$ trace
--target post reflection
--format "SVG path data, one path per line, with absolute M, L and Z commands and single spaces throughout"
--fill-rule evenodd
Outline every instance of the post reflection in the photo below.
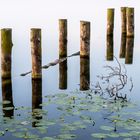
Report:
M 126 40 L 126 49 L 125 60 L 125 64 L 132 64 L 133 62 L 133 54 L 134 42 L 134 38 L 132 37 L 128 38 Z
M 126 46 L 126 34 L 122 34 L 121 37 L 121 41 L 120 52 L 119 57 L 121 58 L 125 58 Z
M 38 121 L 38 120 L 42 119 L 42 113 L 41 115 L 42 105 L 41 107 L 42 101 L 42 79 L 32 79 L 32 116 L 34 120 L 32 123 L 32 124 L 33 127 L 37 127 L 37 125 L 36 125 Z
M 65 60 L 65 61 L 60 63 L 59 66 L 59 89 L 67 89 L 67 60 Z
M 3 79 L 2 77 L 2 95 L 3 109 L 3 116 L 6 117 L 10 117 L 10 118 L 14 116 L 14 107 L 13 103 L 12 88 L 12 83 L 11 78 L 9 79 Z
M 90 87 L 90 60 L 87 58 L 80 58 L 80 90 L 88 90 Z
M 113 40 L 113 36 L 107 36 L 107 45 L 106 56 L 106 60 L 111 61 L 113 60 L 113 54 L 114 56 L 113 52 L 114 54 L 113 50 L 114 44 Z

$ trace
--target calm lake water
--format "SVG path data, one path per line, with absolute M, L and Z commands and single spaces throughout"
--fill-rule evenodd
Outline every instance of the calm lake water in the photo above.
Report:
M 12 79 L 7 82 L 7 83 L 0 78 L 0 140 L 8 140 L 6 139 L 14 140 L 22 139 L 65 140 L 70 139 L 83 140 L 102 139 L 109 140 L 140 140 L 140 111 L 139 107 L 140 103 L 139 86 L 139 71 L 140 65 L 139 61 L 140 57 L 139 40 L 140 32 L 139 19 L 140 21 L 138 2 L 128 1 L 119 1 L 115 3 L 114 1 L 106 2 L 103 0 L 99 0 L 99 2 L 91 1 L 78 1 L 73 5 L 74 1 L 70 2 L 66 2 L 62 0 L 59 3 L 54 0 L 52 2 L 36 1 L 31 11 L 32 0 L 28 2 L 27 0 L 19 2 L 15 0 L 12 2 L 6 1 L 2 2 L 3 6 L 0 11 L 0 28 L 8 27 L 12 28 L 13 41 L 12 60 Z M 79 51 L 80 47 L 80 20 L 87 20 L 91 22 L 90 61 L 81 59 L 78 55 L 67 59 L 67 61 L 47 69 L 43 69 L 42 81 L 32 81 L 30 74 L 22 78 L 20 74 L 31 70 L 30 27 L 40 27 L 42 30 L 42 65 L 48 64 L 58 58 L 58 49 L 59 45 L 58 32 L 58 18 L 68 18 L 68 55 Z M 113 42 L 114 46 L 114 54 L 121 65 L 122 70 L 125 70 L 123 66 L 125 66 L 127 73 L 127 84 L 120 92 L 123 96 L 127 95 L 126 100 L 110 98 L 106 92 L 103 96 L 102 94 L 102 90 L 96 90 L 100 87 L 96 85 L 99 81 L 101 87 L 105 89 L 114 84 L 120 82 L 118 78 L 112 78 L 110 83 L 99 78 L 98 75 L 102 76 L 109 75 L 109 71 L 103 66 L 119 67 L 117 61 L 107 61 L 106 47 L 109 42 L 112 43 L 112 40 L 106 38 L 106 9 L 109 7 L 115 7 L 115 21 Z M 133 45 L 133 55 L 131 64 L 125 64 L 125 59 L 119 58 L 121 42 L 121 26 L 120 7 L 123 6 L 130 6 L 135 8 L 135 38 L 126 42 Z M 80 90 L 83 86 L 86 89 L 89 85 L 90 89 L 86 91 Z M 9 8 L 7 13 L 4 7 L 5 5 Z M 38 6 L 41 7 L 39 11 L 36 10 Z M 84 6 L 88 10 L 84 11 Z M 5 16 L 1 14 L 5 12 Z M 10 9 L 11 5 L 15 7 L 11 8 Z M 131 92 L 130 91 L 133 85 L 133 88 Z

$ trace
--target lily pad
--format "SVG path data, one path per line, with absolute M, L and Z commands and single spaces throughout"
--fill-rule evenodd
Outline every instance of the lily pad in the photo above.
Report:
M 100 128 L 103 130 L 109 131 L 113 131 L 115 129 L 113 127 L 107 126 L 101 126 Z
M 90 135 L 93 136 L 91 137 L 102 139 L 102 138 L 106 138 L 107 136 L 107 134 L 101 133 L 94 133 Z
M 59 138 L 63 140 L 69 140 L 77 138 L 76 137 L 76 135 L 72 134 L 60 134 L 62 135 L 58 135 L 58 139 Z

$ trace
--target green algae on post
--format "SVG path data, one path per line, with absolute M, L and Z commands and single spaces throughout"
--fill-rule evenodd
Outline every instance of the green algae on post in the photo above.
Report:
M 67 55 L 67 19 L 59 19 L 59 57 L 61 58 L 62 57 L 66 57 Z
M 90 22 L 86 21 L 80 21 L 80 57 L 85 57 L 89 58 L 90 56 Z
M 11 78 L 11 66 L 12 68 L 11 63 L 12 63 L 11 56 L 13 43 L 12 42 L 12 29 L 10 28 L 3 28 L 5 29 L 1 29 L 1 74 L 2 78 Z
M 32 78 L 35 79 L 40 79 L 42 76 L 42 67 L 41 69 L 42 65 L 42 60 L 41 56 L 42 58 L 41 47 L 41 29 L 37 28 L 32 28 L 31 31 L 30 36 L 31 34 L 31 41 L 30 39 L 31 43 L 31 47 L 32 63 Z
M 112 36 L 113 36 L 114 26 L 114 10 L 115 12 L 114 8 L 110 8 L 108 9 L 107 10 L 107 35 Z

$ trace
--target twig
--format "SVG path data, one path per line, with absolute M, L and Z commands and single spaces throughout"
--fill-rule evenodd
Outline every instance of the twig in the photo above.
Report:
M 42 66 L 42 69 L 46 69 L 50 67 L 50 66 L 54 66 L 65 61 L 66 60 L 70 57 L 76 56 L 81 54 L 80 53 L 79 51 L 75 53 L 73 53 L 73 54 L 66 57 L 60 59 L 56 59 L 55 61 L 49 63 L 49 64 Z M 20 74 L 20 76 L 25 76 L 31 73 L 33 71 L 28 71 L 28 72 Z

